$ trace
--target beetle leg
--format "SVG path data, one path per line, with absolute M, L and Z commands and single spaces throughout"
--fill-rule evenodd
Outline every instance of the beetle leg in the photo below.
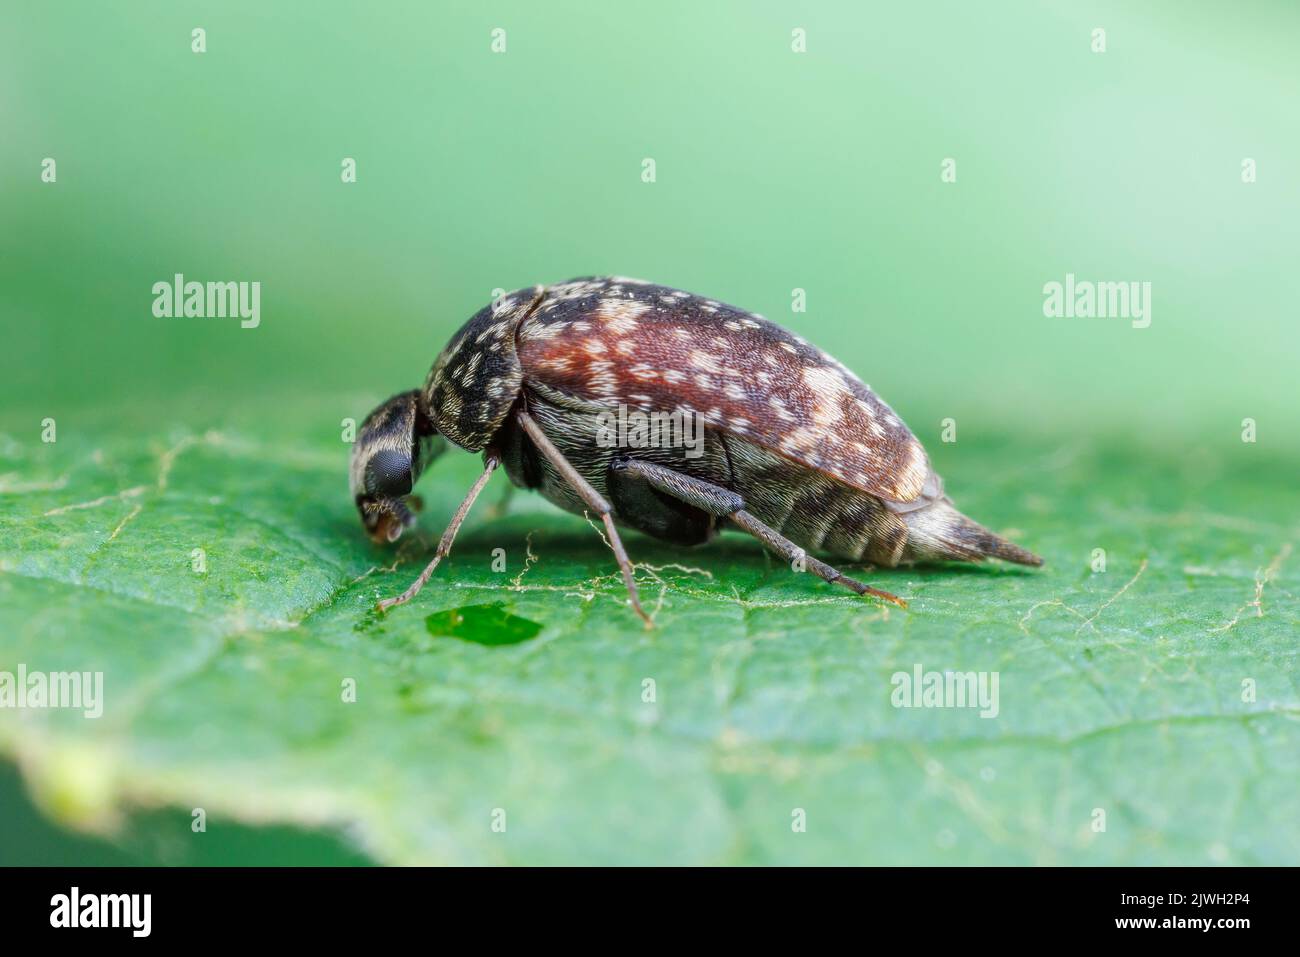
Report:
M 750 513 L 742 509 L 729 516 L 733 523 L 757 538 L 788 561 L 801 560 L 807 569 L 829 583 L 839 583 L 860 595 L 865 594 L 907 608 L 906 601 L 891 593 L 873 588 L 845 575 L 836 569 L 807 554 L 804 550 L 762 522 Z
M 440 541 L 434 556 L 416 580 L 400 595 L 379 602 L 377 607 L 381 613 L 391 607 L 405 603 L 414 597 L 427 582 L 441 561 L 450 551 L 454 539 L 474 502 L 499 464 L 499 459 L 495 453 L 489 452 L 485 457 L 485 470 L 473 485 L 451 520 Z
M 642 478 L 661 492 L 715 515 L 728 518 L 733 524 L 752 535 L 787 561 L 801 561 L 807 569 L 829 583 L 838 583 L 861 595 L 865 594 L 905 607 L 907 602 L 893 594 L 867 586 L 809 555 L 804 550 L 744 509 L 744 499 L 732 491 L 652 463 L 631 459 L 623 459 L 610 464 L 612 468 L 628 471 Z
M 515 413 L 516 420 L 541 452 L 582 499 L 585 504 L 600 515 L 608 536 L 608 541 L 620 568 L 632 607 L 644 621 L 647 627 L 652 627 L 651 619 L 641 606 L 631 564 L 614 524 L 611 506 L 587 480 L 573 467 L 532 418 L 520 407 Z

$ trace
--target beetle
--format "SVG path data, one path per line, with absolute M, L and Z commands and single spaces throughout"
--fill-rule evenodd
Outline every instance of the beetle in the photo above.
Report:
M 599 515 L 635 612 L 649 625 L 618 526 L 682 546 L 703 544 L 725 529 L 744 530 L 791 564 L 855 592 L 906 607 L 904 600 L 847 576 L 808 552 L 886 567 L 925 561 L 998 559 L 1036 567 L 1043 559 L 984 528 L 954 509 L 921 444 L 897 415 L 848 369 L 819 348 L 754 313 L 672 288 L 621 277 L 587 277 L 508 293 L 473 315 L 438 356 L 422 388 L 396 394 L 373 411 L 360 427 L 350 460 L 350 489 L 365 528 L 376 543 L 392 543 L 413 523 L 413 485 L 447 443 L 483 454 L 484 470 L 458 507 L 427 566 L 404 593 L 378 603 L 381 612 L 414 598 L 449 551 L 462 522 L 494 471 L 503 466 L 512 485 L 532 490 L 568 512 Z M 698 424 L 702 442 L 608 441 L 613 411 Z

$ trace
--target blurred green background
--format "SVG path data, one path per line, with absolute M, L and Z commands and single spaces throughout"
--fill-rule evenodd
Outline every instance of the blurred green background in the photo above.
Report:
M 52 414 L 88 402 L 228 402 L 273 392 L 337 397 L 413 386 L 455 327 L 490 297 L 491 290 L 605 272 L 634 275 L 722 298 L 795 327 L 855 368 L 922 433 L 947 414 L 970 426 L 1062 432 L 1103 422 L 1142 435 L 1234 433 L 1249 415 L 1269 443 L 1297 436 L 1297 257 L 1300 9 L 1291 3 L 1191 4 L 744 3 L 213 4 L 167 3 L 10 5 L 1 15 L 0 276 L 6 343 L 0 398 L 5 412 Z M 152 284 L 179 271 L 191 278 L 262 281 L 262 327 L 151 316 Z M 1140 331 L 1119 320 L 1044 319 L 1041 286 L 1065 276 L 1153 283 L 1153 325 Z M 790 313 L 793 287 L 807 289 L 808 313 Z M 191 28 L 207 29 L 207 53 L 191 53 Z M 43 158 L 57 159 L 58 183 L 40 182 Z M 356 158 L 358 182 L 341 183 L 342 158 Z M 492 54 L 490 30 L 506 29 L 507 53 Z M 791 52 L 792 28 L 807 30 L 807 54 Z M 1258 182 L 1240 182 L 1244 157 L 1257 160 Z M 641 182 L 642 158 L 657 160 L 657 183 Z M 941 183 L 940 163 L 955 158 L 958 182 Z M 1106 29 L 1107 52 L 1090 52 L 1093 28 Z M 323 427 L 356 410 L 337 400 Z
M 828 348 L 874 387 L 933 449 L 943 417 L 955 417 L 964 436 L 1017 435 L 1062 443 L 1075 434 L 1112 435 L 1146 446 L 1239 448 L 1242 418 L 1257 420 L 1260 445 L 1287 456 L 1298 446 L 1300 131 L 1300 8 L 1291 3 L 689 3 L 194 3 L 168 2 L 8 4 L 0 12 L 0 313 L 0 429 L 15 442 L 34 443 L 43 417 L 88 430 L 155 410 L 161 422 L 209 422 L 225 409 L 314 408 L 322 438 L 387 394 L 419 384 L 438 349 L 493 290 L 605 272 L 649 278 L 754 309 Z M 236 320 L 154 318 L 151 287 L 179 272 L 194 280 L 261 281 L 261 327 L 245 331 Z M 1153 322 L 1044 318 L 1042 286 L 1070 272 L 1082 279 L 1151 282 Z M 791 52 L 791 29 L 806 29 L 807 53 Z M 806 289 L 807 313 L 790 312 L 793 288 Z M 357 183 L 341 183 L 341 161 L 356 160 Z M 191 52 L 193 28 L 206 29 L 206 53 Z M 44 158 L 57 161 L 57 183 L 41 182 Z M 492 29 L 506 30 L 506 53 L 491 52 Z M 1106 29 L 1106 53 L 1092 53 L 1092 30 Z M 940 181 L 944 159 L 956 159 L 957 182 Z M 1242 183 L 1244 158 L 1257 163 L 1258 182 Z M 641 181 L 645 157 L 656 160 L 657 182 Z

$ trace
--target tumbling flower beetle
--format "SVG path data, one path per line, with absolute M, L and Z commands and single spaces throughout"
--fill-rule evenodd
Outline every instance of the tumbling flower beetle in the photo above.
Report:
M 420 475 L 448 441 L 470 452 L 483 452 L 485 469 L 458 508 L 427 567 L 403 594 L 378 603 L 381 611 L 413 598 L 449 551 L 456 533 L 493 471 L 502 465 L 513 485 L 534 490 L 565 510 L 600 515 L 635 611 L 649 624 L 617 526 L 632 528 L 677 545 L 701 544 L 726 527 L 746 531 L 793 565 L 866 595 L 906 607 L 904 600 L 850 578 L 806 552 L 888 567 L 920 561 L 998 559 L 1039 566 L 1042 559 L 983 528 L 954 509 L 921 444 L 892 410 L 842 364 L 796 335 L 752 313 L 668 287 L 618 277 L 580 279 L 508 293 L 472 317 L 439 356 L 422 388 L 395 395 L 364 421 L 351 457 L 350 488 L 366 530 L 376 542 L 393 542 L 415 521 L 407 502 Z M 612 410 L 667 414 L 701 421 L 702 442 L 689 449 L 678 443 L 612 444 L 604 432 Z

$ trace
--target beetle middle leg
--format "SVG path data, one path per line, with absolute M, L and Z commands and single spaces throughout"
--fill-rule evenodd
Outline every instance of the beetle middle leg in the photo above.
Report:
M 517 408 L 514 414 L 516 420 L 539 450 L 581 498 L 586 505 L 599 514 L 606 530 L 609 543 L 620 568 L 632 607 L 648 627 L 652 627 L 651 619 L 641 606 L 631 564 L 614 524 L 611 506 L 589 482 L 581 475 L 547 436 L 541 428 L 522 408 Z
M 746 510 L 743 497 L 732 491 L 653 463 L 632 459 L 621 459 L 611 463 L 611 469 L 628 472 L 644 480 L 661 492 L 708 513 L 729 520 L 736 526 L 752 535 L 788 562 L 801 561 L 807 569 L 829 583 L 838 583 L 861 595 L 867 595 L 905 607 L 908 603 L 893 594 L 867 586 L 814 557 Z

